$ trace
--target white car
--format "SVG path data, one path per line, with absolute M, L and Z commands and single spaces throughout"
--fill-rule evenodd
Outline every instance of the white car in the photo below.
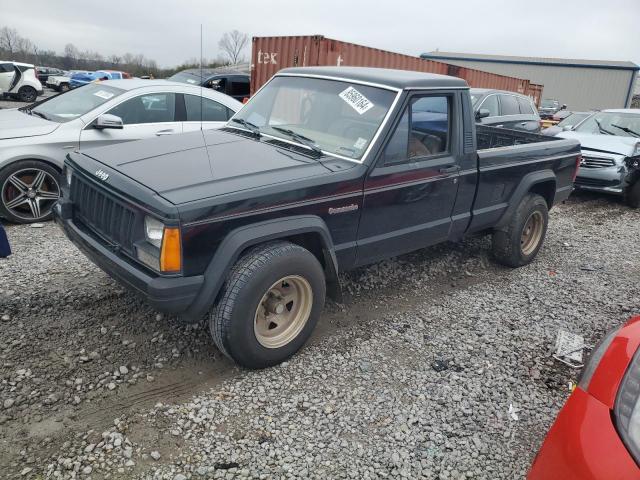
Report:
M 49 76 L 46 82 L 46 86 L 55 90 L 59 92 L 65 92 L 70 89 L 69 83 L 71 75 L 78 73 L 89 73 L 85 71 L 71 71 L 66 73 L 63 75 L 59 75 Z
M 34 65 L 24 63 L 0 60 L 0 96 L 9 96 L 25 102 L 31 103 L 36 101 L 38 95 L 43 94 L 43 88 L 41 83 L 37 78 Z
M 212 90 L 164 80 L 129 79 L 104 81 L 90 84 L 47 99 L 32 106 L 18 109 L 0 110 L 0 216 L 17 223 L 26 223 L 47 220 L 50 216 L 52 206 L 59 196 L 59 177 L 66 154 L 71 151 L 92 148 L 115 143 L 221 127 L 243 106 L 240 102 L 224 94 Z

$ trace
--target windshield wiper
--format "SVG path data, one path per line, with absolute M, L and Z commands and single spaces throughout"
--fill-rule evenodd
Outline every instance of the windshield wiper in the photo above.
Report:
M 627 133 L 629 133 L 635 136 L 636 137 L 640 137 L 640 133 L 637 132 L 629 128 L 614 124 L 611 124 L 612 127 L 617 128 Z
M 256 125 L 244 119 L 240 118 L 232 118 L 231 121 L 237 123 L 238 123 L 243 126 L 252 133 L 258 137 L 260 137 L 261 133 L 260 128 Z
M 286 128 L 275 126 L 270 127 L 275 130 L 285 134 L 289 136 L 300 143 L 309 148 L 319 156 L 323 155 L 322 151 L 315 141 L 305 136 Z
M 48 116 L 43 113 L 40 112 L 32 109 L 29 110 L 30 113 L 46 120 L 49 120 Z
M 609 131 L 602 127 L 601 122 L 597 119 L 594 118 L 594 120 L 597 125 L 600 132 L 609 135 L 615 135 L 613 132 Z

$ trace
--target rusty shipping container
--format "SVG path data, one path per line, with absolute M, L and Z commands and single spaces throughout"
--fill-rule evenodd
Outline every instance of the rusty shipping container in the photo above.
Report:
M 281 69 L 289 67 L 318 66 L 362 66 L 401 69 L 456 76 L 465 79 L 471 87 L 493 88 L 525 93 L 529 84 L 528 80 L 494 74 L 464 67 L 458 67 L 444 63 L 340 41 L 327 38 L 321 35 L 309 36 L 252 37 L 251 68 L 251 90 L 252 94 Z
M 542 99 L 543 85 L 530 83 L 528 88 L 526 94 L 534 100 L 535 106 L 539 108 L 541 99 Z

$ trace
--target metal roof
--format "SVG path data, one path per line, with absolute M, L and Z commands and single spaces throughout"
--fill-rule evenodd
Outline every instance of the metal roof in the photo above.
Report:
M 450 76 L 437 74 L 403 70 L 363 67 L 321 67 L 309 67 L 287 68 L 280 70 L 279 74 L 311 75 L 333 77 L 388 86 L 399 89 L 410 88 L 426 88 L 430 87 L 451 88 L 468 88 L 467 83 L 462 79 Z
M 546 57 L 529 57 L 479 54 L 433 51 L 434 52 L 423 53 L 420 58 L 439 60 L 453 60 L 501 63 L 524 64 L 550 66 L 615 69 L 632 70 L 636 71 L 640 70 L 640 66 L 632 62 L 628 61 L 591 60 L 583 59 L 570 59 Z

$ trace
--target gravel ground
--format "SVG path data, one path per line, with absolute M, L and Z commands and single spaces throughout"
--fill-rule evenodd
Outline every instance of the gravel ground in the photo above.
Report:
M 328 304 L 310 345 L 283 366 L 261 371 L 242 371 L 220 356 L 203 327 L 184 325 L 172 318 L 163 318 L 119 286 L 79 254 L 54 225 L 7 227 L 16 254 L 0 263 L 0 466 L 10 478 L 300 478 L 378 478 L 507 479 L 522 478 L 578 373 L 551 359 L 551 351 L 559 328 L 583 335 L 594 344 L 605 332 L 640 311 L 634 295 L 640 275 L 639 255 L 640 214 L 609 197 L 579 195 L 552 211 L 548 238 L 535 263 L 513 271 L 491 263 L 488 238 L 474 238 L 459 244 L 434 247 L 344 274 L 345 304 Z

